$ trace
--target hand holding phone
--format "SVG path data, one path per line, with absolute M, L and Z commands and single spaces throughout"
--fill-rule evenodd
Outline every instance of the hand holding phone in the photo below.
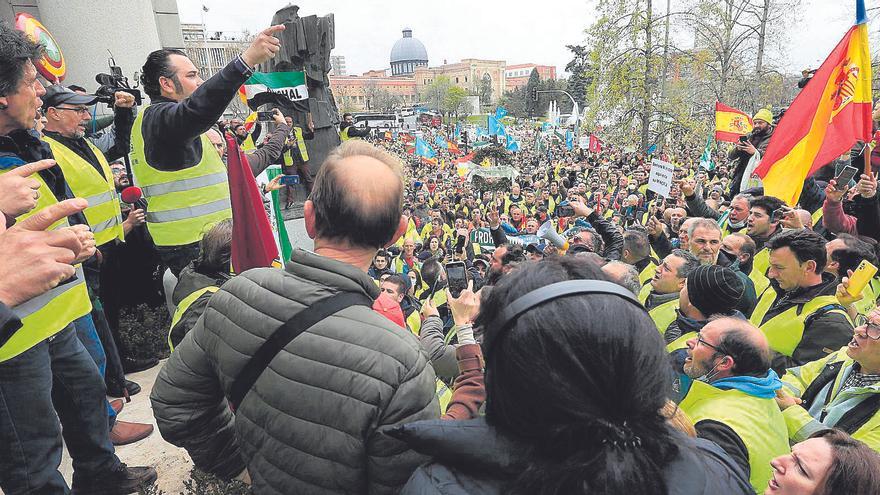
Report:
M 467 271 L 464 262 L 458 261 L 446 263 L 445 267 L 448 287 L 451 295 L 456 298 L 460 296 L 462 291 L 468 287 Z
M 280 184 L 285 185 L 293 185 L 301 183 L 300 182 L 299 178 L 300 179 L 298 175 L 285 175 L 281 176 Z
M 857 168 L 850 165 L 847 165 L 835 179 L 836 187 L 838 191 L 842 191 L 846 188 L 856 175 L 858 171 Z
M 856 269 L 848 278 L 847 292 L 854 297 L 860 295 L 864 289 L 877 272 L 878 268 L 866 260 L 862 260 Z

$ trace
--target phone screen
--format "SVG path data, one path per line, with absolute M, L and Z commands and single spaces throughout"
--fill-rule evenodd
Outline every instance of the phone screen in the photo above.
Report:
M 283 175 L 279 182 L 280 184 L 285 185 L 292 185 L 299 184 L 299 176 L 297 175 Z
M 847 165 L 839 175 L 835 178 L 836 186 L 836 190 L 842 190 L 848 186 L 855 176 L 858 170 L 857 168 L 849 165 Z
M 447 282 L 451 295 L 456 298 L 459 297 L 462 291 L 467 288 L 467 279 L 465 266 L 463 262 L 452 262 L 446 264 Z

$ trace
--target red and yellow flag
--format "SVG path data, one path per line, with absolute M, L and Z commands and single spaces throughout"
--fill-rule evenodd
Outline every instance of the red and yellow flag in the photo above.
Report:
M 738 142 L 740 137 L 745 135 L 752 131 L 753 125 L 752 119 L 745 113 L 732 107 L 716 102 L 715 109 L 715 120 L 716 124 L 715 139 L 720 142 Z
M 795 99 L 775 130 L 765 155 L 755 172 L 763 181 L 765 194 L 780 198 L 791 206 L 797 205 L 802 189 L 803 181 L 814 172 L 849 150 L 857 140 L 871 141 L 872 124 L 871 63 L 864 0 L 857 0 L 857 24 L 851 28 L 818 70 L 812 79 Z

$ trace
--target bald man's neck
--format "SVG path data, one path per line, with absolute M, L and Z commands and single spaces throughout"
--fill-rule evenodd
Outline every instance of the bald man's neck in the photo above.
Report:
M 360 248 L 345 246 L 341 246 L 336 243 L 327 241 L 320 239 L 314 239 L 314 252 L 319 255 L 345 263 L 356 267 L 366 273 L 370 267 L 377 250 L 369 248 Z

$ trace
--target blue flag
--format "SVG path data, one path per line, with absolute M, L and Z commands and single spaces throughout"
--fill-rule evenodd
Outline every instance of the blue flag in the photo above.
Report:
M 566 130 L 565 138 L 566 146 L 568 150 L 572 150 L 574 145 L 574 135 L 570 130 Z
M 504 127 L 495 116 L 489 115 L 488 118 L 488 131 L 489 135 L 495 135 L 502 134 L 503 136 L 503 131 L 499 133 L 499 129 Z
M 507 149 L 508 150 L 512 152 L 516 152 L 520 151 L 520 146 L 518 142 L 514 139 L 512 137 L 508 138 Z
M 415 152 L 416 156 L 417 156 L 429 159 L 436 157 L 436 152 L 421 138 L 417 138 L 416 141 Z
M 454 134 L 454 140 L 458 142 L 461 138 L 461 124 L 462 123 L 458 122 L 455 127 Z
M 437 148 L 444 149 L 448 149 L 448 145 L 446 139 L 439 135 L 438 134 L 435 138 L 435 145 L 439 147 Z
M 647 149 L 647 154 L 653 154 L 657 149 L 657 143 L 653 144 Z
M 503 107 L 498 106 L 496 110 L 495 117 L 499 121 L 505 117 L 508 113 L 504 107 Z
M 487 136 L 488 134 L 484 128 L 478 126 L 476 129 L 476 137 L 478 140 L 482 137 Z

